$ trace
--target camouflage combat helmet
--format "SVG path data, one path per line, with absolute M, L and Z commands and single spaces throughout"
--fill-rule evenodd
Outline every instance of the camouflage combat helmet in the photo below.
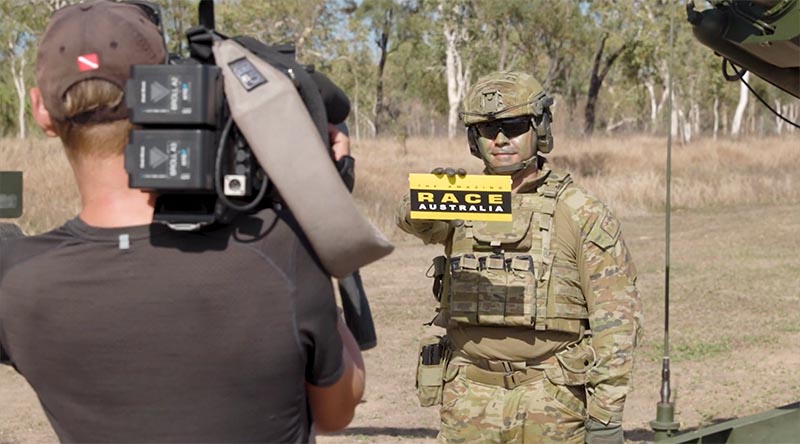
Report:
M 551 117 L 549 106 L 553 104 L 553 99 L 547 95 L 539 82 L 531 75 L 521 72 L 500 71 L 482 77 L 469 88 L 464 99 L 464 107 L 461 117 L 467 129 L 471 153 L 480 158 L 488 165 L 488 161 L 477 148 L 477 136 L 474 125 L 495 120 L 530 116 L 532 126 L 536 132 L 536 149 L 531 158 L 513 166 L 505 173 L 521 170 L 536 159 L 536 151 L 547 153 L 552 150 L 552 137 L 550 129 Z

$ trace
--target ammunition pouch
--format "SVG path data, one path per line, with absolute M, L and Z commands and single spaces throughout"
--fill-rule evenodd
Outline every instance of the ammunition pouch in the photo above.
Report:
M 440 336 L 429 336 L 421 339 L 416 374 L 416 388 L 421 407 L 427 407 L 441 404 L 446 371 L 450 358 L 451 351 L 447 343 L 447 338 Z
M 476 252 L 450 257 L 450 318 L 456 322 L 475 325 L 500 326 L 533 326 L 537 283 L 534 272 L 534 260 L 530 254 L 508 253 L 480 253 Z

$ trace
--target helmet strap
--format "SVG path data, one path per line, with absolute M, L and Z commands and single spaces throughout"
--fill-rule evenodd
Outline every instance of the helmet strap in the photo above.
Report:
M 471 154 L 476 157 L 483 159 L 478 144 L 478 140 L 477 129 L 472 125 L 466 128 L 468 143 Z
M 549 109 L 545 109 L 541 116 L 539 118 L 539 123 L 536 122 L 536 115 L 532 120 L 532 125 L 535 130 L 536 140 L 536 150 L 540 152 L 547 153 L 551 152 L 553 147 L 553 139 L 551 129 L 551 116 Z

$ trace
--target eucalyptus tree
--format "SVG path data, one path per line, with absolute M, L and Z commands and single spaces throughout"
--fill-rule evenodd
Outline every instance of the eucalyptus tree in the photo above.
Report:
M 158 3 L 161 5 L 163 15 L 162 22 L 169 52 L 183 56 L 188 55 L 188 43 L 185 36 L 186 31 L 192 27 L 198 25 L 198 17 L 197 12 L 199 0 L 162 0 Z
M 37 38 L 42 32 L 51 13 L 69 2 L 61 0 L 31 2 L 25 1 L 0 1 L 0 62 L 8 68 L 16 100 L 16 111 L 17 135 L 19 139 L 24 139 L 26 135 L 26 99 L 29 82 L 33 75 L 35 52 Z
M 475 30 L 475 11 L 474 2 L 467 0 L 438 0 L 435 13 L 438 19 L 438 28 L 442 34 L 445 47 L 445 70 L 448 104 L 447 120 L 448 136 L 451 140 L 455 137 L 458 124 L 458 109 L 465 96 L 467 88 L 471 80 L 472 68 L 472 60 L 465 50 L 474 38 Z
M 388 58 L 402 46 L 420 37 L 419 30 L 415 27 L 413 18 L 422 11 L 422 6 L 418 0 L 364 0 L 357 4 L 354 0 L 348 0 L 353 12 L 351 19 L 355 27 L 363 27 L 369 30 L 369 34 L 377 54 L 377 61 L 375 69 L 374 127 L 374 135 L 380 135 L 389 122 L 389 108 L 385 101 L 385 76 Z
M 580 78 L 586 65 L 585 48 L 589 46 L 591 36 L 589 31 L 593 24 L 584 16 L 581 2 L 561 0 L 552 1 L 544 0 L 510 0 L 502 3 L 489 0 L 479 0 L 481 12 L 479 16 L 488 18 L 485 22 L 489 35 L 495 37 L 487 43 L 497 42 L 498 51 L 497 55 L 498 69 L 509 69 L 524 70 L 532 74 L 541 81 L 544 88 L 552 94 L 564 99 L 567 113 L 571 116 L 578 102 L 578 98 L 583 92 L 583 82 Z
M 217 24 L 220 30 L 230 35 L 248 35 L 267 44 L 290 44 L 294 47 L 299 60 L 306 61 L 322 56 L 313 49 L 320 36 L 325 34 L 325 29 L 337 24 L 333 19 L 335 7 L 334 3 L 324 0 L 306 0 L 302 1 L 288 0 L 234 0 L 226 2 L 219 2 L 216 7 L 217 13 Z
M 642 35 L 646 20 L 643 14 L 645 5 L 653 0 L 593 0 L 582 4 L 583 13 L 589 26 L 589 33 L 592 41 L 596 42 L 591 57 L 592 61 L 589 78 L 584 116 L 584 135 L 591 135 L 595 128 L 597 101 L 604 83 L 611 70 L 624 54 L 637 46 Z

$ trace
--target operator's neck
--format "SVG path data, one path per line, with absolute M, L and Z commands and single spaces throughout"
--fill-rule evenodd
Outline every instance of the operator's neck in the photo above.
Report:
M 145 225 L 152 223 L 155 200 L 155 195 L 150 193 L 128 187 L 128 177 L 124 167 L 124 156 L 121 154 L 116 156 L 101 158 L 93 156 L 85 156 L 78 159 L 70 159 L 77 182 L 82 202 L 82 209 L 79 215 L 82 221 L 91 226 L 105 228 Z
M 538 178 L 539 172 L 538 162 L 532 162 L 526 168 L 512 175 L 512 192 L 516 193 L 518 191 L 525 185 Z

